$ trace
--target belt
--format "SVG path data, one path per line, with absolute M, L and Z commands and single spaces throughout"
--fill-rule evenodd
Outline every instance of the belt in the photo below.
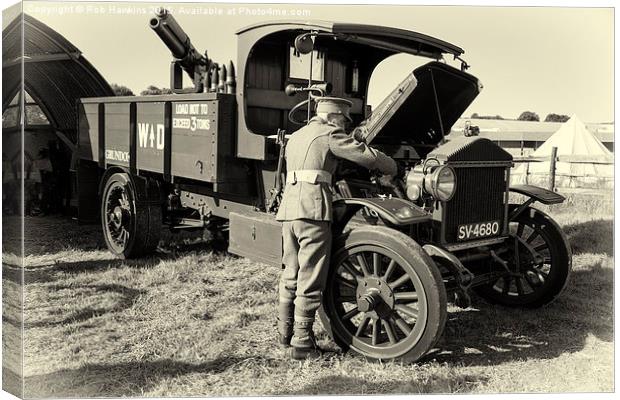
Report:
M 297 182 L 306 182 L 314 184 L 321 182 L 327 183 L 331 183 L 332 179 L 332 175 L 326 171 L 322 170 L 295 170 L 287 172 L 286 183 L 290 183 L 294 184 Z

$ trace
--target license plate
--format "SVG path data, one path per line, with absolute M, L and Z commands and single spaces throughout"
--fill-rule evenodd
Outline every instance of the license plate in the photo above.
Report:
M 485 222 L 469 224 L 459 225 L 457 233 L 457 239 L 460 241 L 482 238 L 498 235 L 500 232 L 500 221 L 491 221 L 489 222 Z

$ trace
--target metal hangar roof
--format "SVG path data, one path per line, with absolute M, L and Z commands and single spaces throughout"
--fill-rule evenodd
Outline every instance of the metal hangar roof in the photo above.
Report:
M 50 121 L 58 130 L 75 132 L 77 120 L 75 107 L 77 99 L 85 97 L 113 96 L 114 92 L 107 82 L 74 45 L 56 31 L 29 15 L 21 13 L 2 31 L 3 87 L 3 112 L 20 88 L 22 62 L 24 67 L 24 84 L 26 90 L 42 108 Z

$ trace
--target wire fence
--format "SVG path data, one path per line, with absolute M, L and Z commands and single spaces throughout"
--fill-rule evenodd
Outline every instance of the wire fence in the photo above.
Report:
M 557 155 L 557 147 L 553 147 L 550 155 L 546 156 L 517 156 L 512 159 L 516 165 L 525 164 L 525 169 L 524 173 L 518 175 L 524 175 L 525 184 L 532 184 L 530 183 L 543 184 L 545 183 L 549 190 L 555 191 L 557 187 L 556 183 L 558 176 L 568 181 L 569 186 L 581 184 L 589 187 L 606 188 L 613 188 L 613 176 L 609 177 L 594 175 L 575 175 L 563 173 L 558 175 L 557 170 L 557 162 L 565 162 L 575 164 L 606 165 L 613 166 L 614 160 L 606 156 L 574 155 Z M 538 163 L 541 162 L 549 162 L 549 169 L 548 174 L 536 174 L 536 176 L 530 173 L 530 163 Z M 540 182 L 545 180 L 546 177 L 546 182 Z M 536 182 L 529 182 L 532 180 Z

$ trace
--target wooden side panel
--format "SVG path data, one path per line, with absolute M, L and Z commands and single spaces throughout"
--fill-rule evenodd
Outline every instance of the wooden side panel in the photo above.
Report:
M 165 149 L 164 124 L 164 102 L 154 102 L 150 103 L 137 103 L 136 106 L 136 161 L 138 169 L 160 173 L 162 173 L 164 168 L 164 153 Z
M 78 150 L 79 158 L 85 159 L 93 161 L 98 161 L 99 154 L 98 135 L 99 118 L 98 117 L 98 104 L 87 104 L 79 103 L 78 108 L 78 121 L 79 137 Z
M 82 103 L 80 113 L 81 129 L 80 137 L 83 155 L 82 159 L 97 162 L 100 169 L 115 165 L 128 167 L 133 175 L 148 172 L 163 174 L 163 181 L 170 182 L 177 178 L 185 178 L 212 184 L 204 186 L 218 193 L 249 197 L 256 195 L 257 187 L 255 174 L 252 165 L 236 157 L 237 138 L 236 133 L 236 97 L 231 94 L 210 94 L 191 95 L 109 98 L 99 102 L 91 100 Z
M 218 130 L 218 120 L 217 115 L 218 101 L 194 101 L 172 102 L 172 108 L 171 171 L 172 175 L 210 182 L 217 182 Z
M 130 103 L 105 103 L 105 159 L 106 165 L 112 165 L 129 166 L 130 152 Z

